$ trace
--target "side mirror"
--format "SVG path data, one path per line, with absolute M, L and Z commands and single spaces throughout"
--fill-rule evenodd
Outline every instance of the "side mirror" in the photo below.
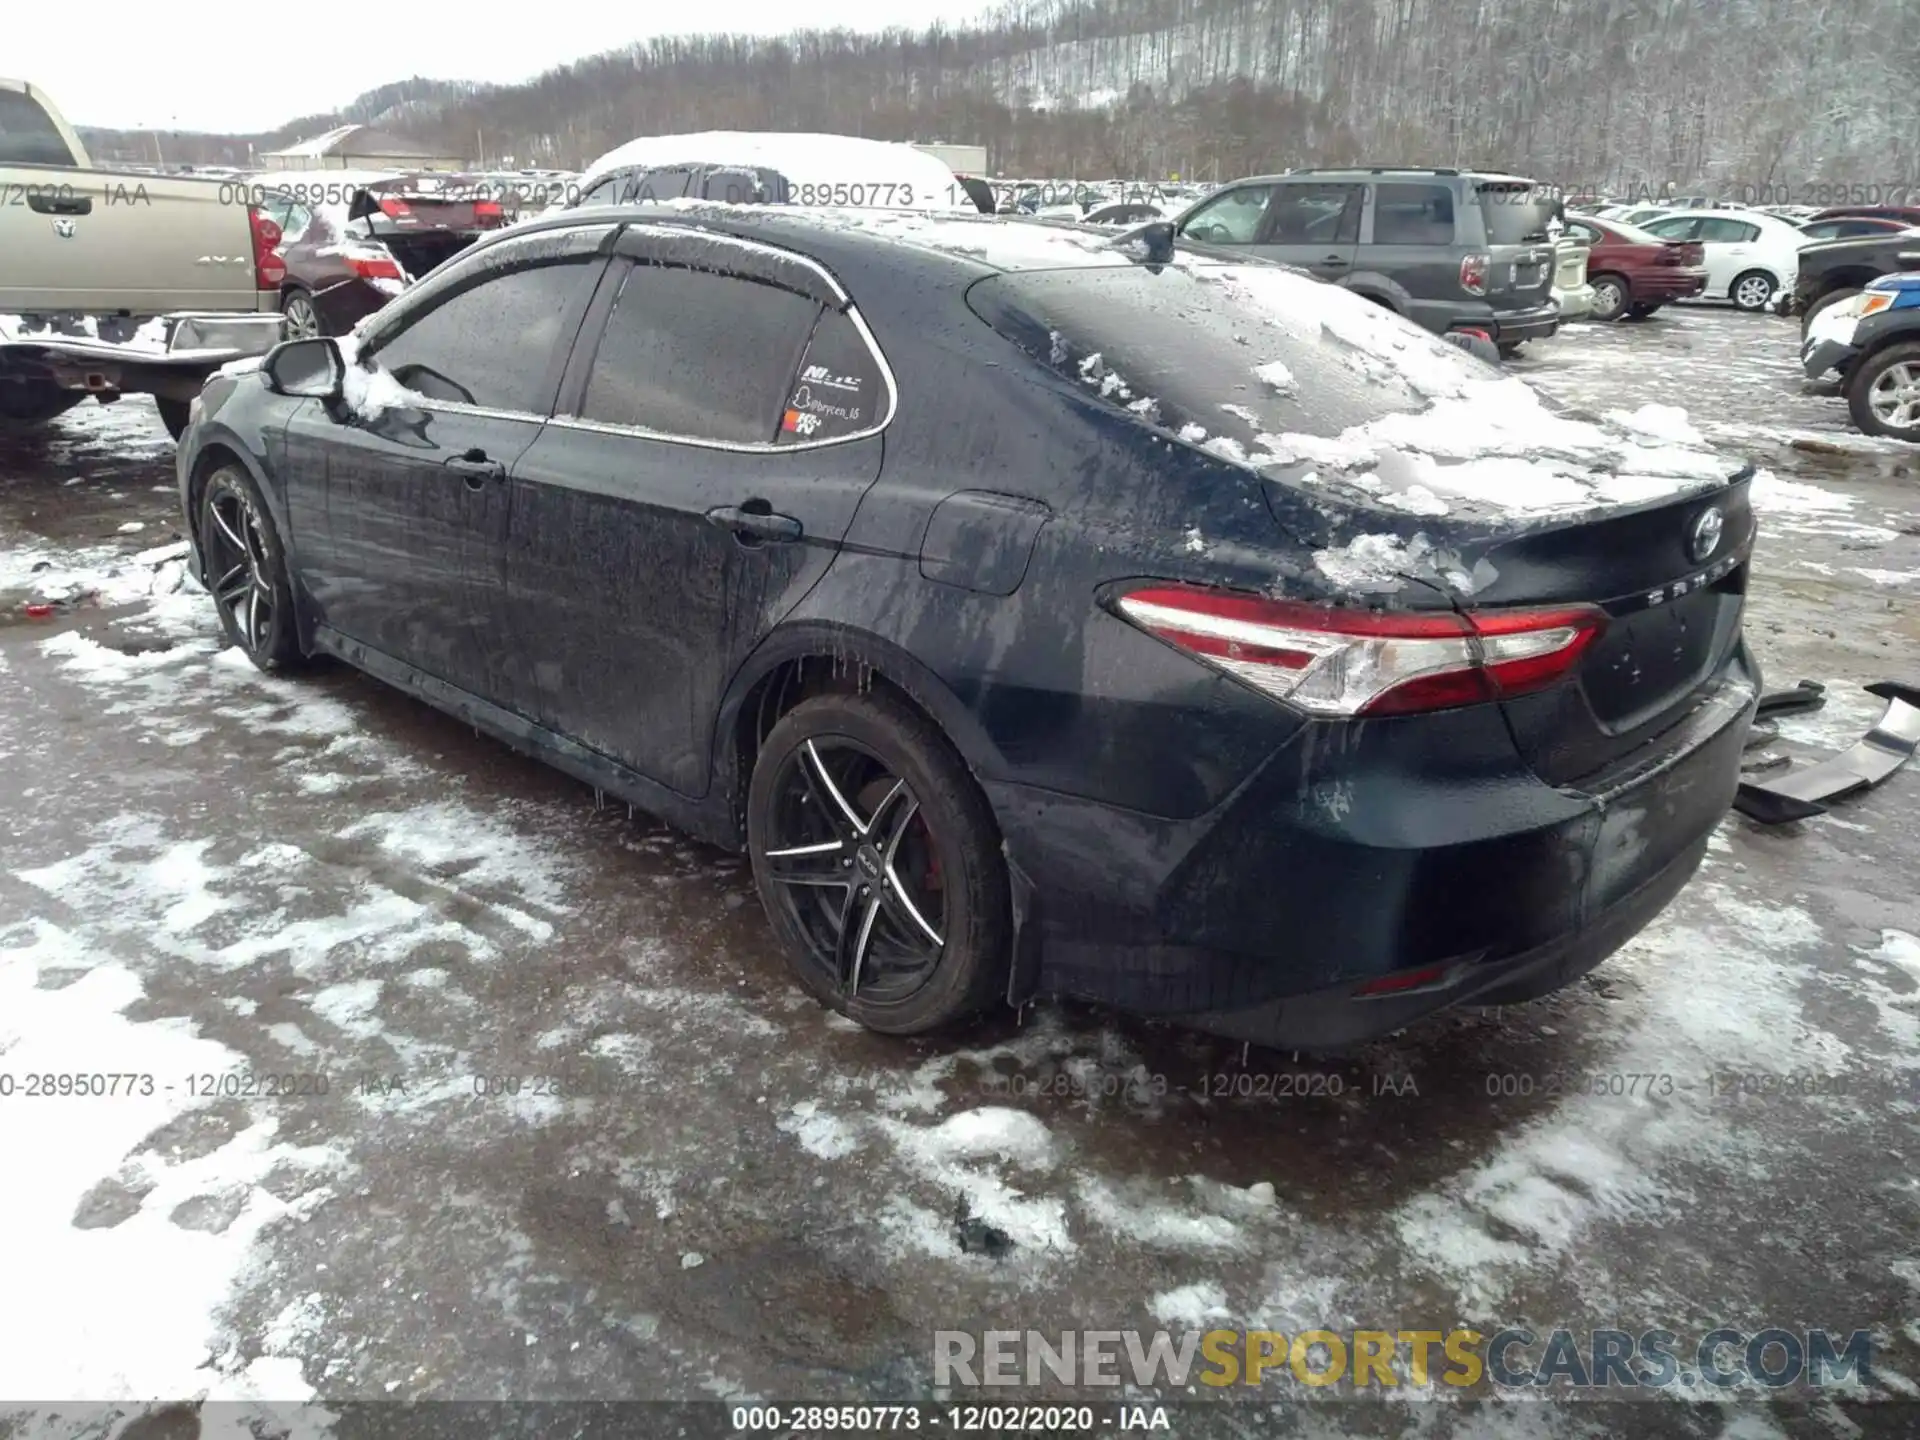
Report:
M 262 368 L 269 387 L 280 395 L 337 400 L 342 394 L 345 364 L 335 339 L 322 337 L 281 342 L 267 355 Z
M 1901 251 L 1896 255 L 1897 263 L 1912 269 L 1920 269 L 1920 250 L 1914 251 Z

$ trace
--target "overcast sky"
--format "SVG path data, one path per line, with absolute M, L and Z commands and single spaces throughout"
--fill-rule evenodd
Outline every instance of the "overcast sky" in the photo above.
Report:
M 554 66 L 653 35 L 694 31 L 770 33 L 841 26 L 864 30 L 967 19 L 991 7 L 982 0 L 717 0 L 685 6 L 655 2 L 643 7 L 530 3 L 525 0 L 486 0 L 471 9 L 433 14 L 426 4 L 210 6 L 177 0 L 89 0 L 78 6 L 43 0 L 0 0 L 0 63 L 7 75 L 44 87 L 72 124 L 233 132 L 268 131 L 304 115 L 330 110 L 381 84 L 414 76 L 499 82 L 522 81 Z

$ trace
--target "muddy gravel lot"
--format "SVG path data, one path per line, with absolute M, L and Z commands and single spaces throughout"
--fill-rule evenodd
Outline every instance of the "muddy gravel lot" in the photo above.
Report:
M 1286 1384 L 1214 1399 L 1209 1421 L 1246 1434 L 1900 1434 L 1920 1418 L 1920 766 L 1818 819 L 1769 831 L 1730 816 L 1696 880 L 1651 928 L 1581 984 L 1526 1008 L 1443 1017 L 1338 1061 L 1264 1052 L 1074 1007 L 1040 1006 L 943 1043 L 870 1037 L 807 999 L 776 955 L 743 861 L 703 848 L 345 668 L 271 680 L 228 649 L 179 560 L 171 446 L 149 404 L 75 409 L 34 445 L 0 448 L 0 1061 L 17 1088 L 0 1099 L 0 1409 L 23 1434 L 68 1423 L 43 1402 L 206 1398 L 235 1405 L 430 1399 L 932 1400 L 935 1331 L 1369 1328 L 1869 1331 L 1871 1373 L 1792 1403 L 1676 1383 L 1611 1421 L 1578 1398 L 1475 1406 L 1440 1384 L 1365 1397 Z M 1536 343 L 1513 368 L 1554 395 L 1592 411 L 1679 404 L 1708 436 L 1756 461 L 1762 533 L 1747 624 L 1771 685 L 1824 681 L 1826 708 L 1784 721 L 1771 751 L 1803 761 L 1851 744 L 1882 709 L 1863 682 L 1920 679 L 1920 453 L 1853 435 L 1840 402 L 1802 391 L 1792 322 L 1698 308 Z M 133 1076 L 117 1094 L 25 1095 L 33 1074 Z M 1133 1398 L 1192 1402 L 1198 1385 Z

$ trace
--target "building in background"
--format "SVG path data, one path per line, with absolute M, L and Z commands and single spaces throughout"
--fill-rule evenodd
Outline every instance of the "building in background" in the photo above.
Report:
M 457 171 L 466 168 L 464 157 L 437 152 L 431 148 L 363 125 L 348 125 L 277 151 L 260 154 L 257 161 L 266 168 L 282 171 L 325 170 L 356 170 Z

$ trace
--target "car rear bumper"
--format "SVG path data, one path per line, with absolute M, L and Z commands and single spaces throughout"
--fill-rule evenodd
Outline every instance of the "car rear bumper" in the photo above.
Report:
M 1501 309 L 1488 302 L 1463 300 L 1409 302 L 1408 316 L 1437 335 L 1463 329 L 1478 329 L 1502 344 L 1545 338 L 1556 332 L 1562 318 L 1558 303 L 1550 297 L 1542 303 L 1522 309 Z
M 1329 1049 L 1357 1043 L 1459 1002 L 1516 1000 L 1553 989 L 1596 965 L 1649 921 L 1684 884 L 1733 800 L 1759 680 L 1743 647 L 1695 710 L 1646 747 L 1629 771 L 1588 792 L 1545 784 L 1521 763 L 1496 707 L 1483 706 L 1352 727 L 1308 725 L 1218 808 L 1192 821 L 1163 821 L 1064 796 L 989 784 L 1011 860 L 1030 898 L 1024 910 L 1038 941 L 1021 991 L 1068 994 L 1278 1048 Z
M 1562 321 L 1584 318 L 1593 312 L 1595 301 L 1593 287 L 1588 282 L 1569 289 L 1556 289 L 1554 293 Z

